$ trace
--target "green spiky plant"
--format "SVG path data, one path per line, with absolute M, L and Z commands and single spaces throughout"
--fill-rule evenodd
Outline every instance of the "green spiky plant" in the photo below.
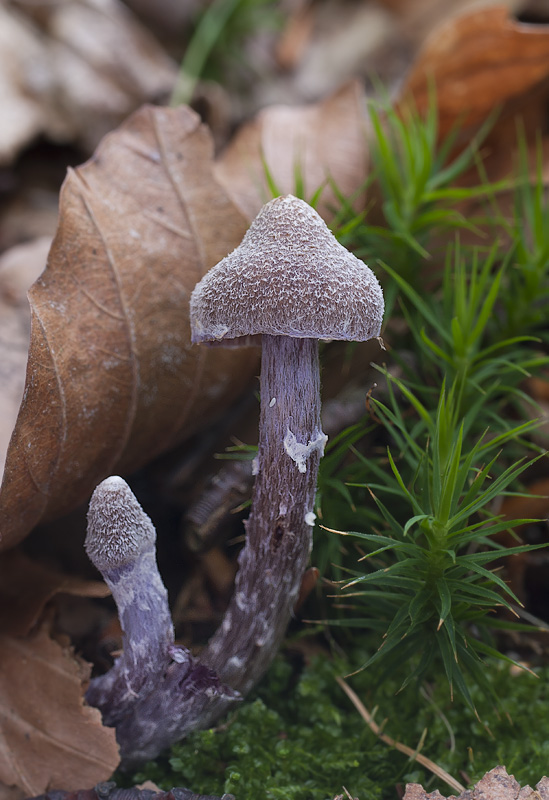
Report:
M 242 44 L 254 31 L 279 28 L 283 17 L 273 0 L 213 0 L 205 9 L 201 9 L 194 26 L 194 30 L 181 63 L 178 78 L 172 94 L 171 102 L 172 106 L 191 102 L 198 81 L 202 79 L 213 79 L 217 81 L 229 63 L 233 68 L 236 63 L 242 62 Z M 246 64 L 247 70 L 251 66 Z
M 548 276 L 549 262 L 544 257 L 544 194 L 527 183 L 524 146 L 521 157 L 522 176 L 516 183 L 515 223 L 505 227 L 515 246 L 505 253 L 497 240 L 489 249 L 461 247 L 459 233 L 475 227 L 455 206 L 458 201 L 485 198 L 493 204 L 498 192 L 509 189 L 509 180 L 490 185 L 486 180 L 471 189 L 454 186 L 454 181 L 476 161 L 476 141 L 448 163 L 454 134 L 437 147 L 437 120 L 433 102 L 424 120 L 412 108 L 405 123 L 393 109 L 370 109 L 375 138 L 373 183 L 378 183 L 386 227 L 373 226 L 344 199 L 332 225 L 337 236 L 348 244 L 355 240 L 362 255 L 370 249 L 385 254 L 392 266 L 377 258 L 393 315 L 404 321 L 407 359 L 400 356 L 402 346 L 396 338 L 390 356 L 403 375 L 399 380 L 383 367 L 388 403 L 371 398 L 371 406 L 383 428 L 388 448 L 375 458 L 363 456 L 360 446 L 376 428 L 369 419 L 342 432 L 329 446 L 321 464 L 317 502 L 320 518 L 336 523 L 344 505 L 366 528 L 349 535 L 358 543 L 370 542 L 372 570 L 360 575 L 351 565 L 353 557 L 337 552 L 338 545 L 323 542 L 317 533 L 316 564 L 347 588 L 346 598 L 370 612 L 367 617 L 344 613 L 332 626 L 369 628 L 384 634 L 379 650 L 368 659 L 366 667 L 383 660 L 385 673 L 407 666 L 403 686 L 443 669 L 453 694 L 454 687 L 471 704 L 471 680 L 490 692 L 490 683 L 483 671 L 483 656 L 506 657 L 495 649 L 490 632 L 499 627 L 521 627 L 511 620 L 494 620 L 494 609 L 504 606 L 513 615 L 521 605 L 498 574 L 481 565 L 529 550 L 527 544 L 505 549 L 490 537 L 535 520 L 501 520 L 490 509 L 495 500 L 516 489 L 522 472 L 532 467 L 541 453 L 528 438 L 537 422 L 519 422 L 525 407 L 535 405 L 521 387 L 523 379 L 549 363 L 539 348 L 539 319 L 523 312 Z M 452 231 L 443 264 L 439 267 L 427 249 L 433 237 Z M 308 198 L 299 164 L 295 171 L 295 193 Z M 281 193 L 266 162 L 265 181 L 273 197 Z M 510 335 L 517 325 L 517 306 L 522 309 L 522 333 Z M 322 192 L 322 185 L 307 199 L 315 206 Z M 421 286 L 427 263 L 430 271 L 428 290 Z M 356 461 L 341 466 L 352 449 Z M 521 214 L 527 217 L 528 226 L 520 225 Z
M 432 242 L 436 235 L 446 240 L 453 231 L 479 232 L 477 225 L 483 222 L 483 217 L 470 219 L 459 208 L 459 203 L 464 200 L 491 198 L 499 191 L 509 187 L 509 181 L 501 181 L 496 184 L 481 180 L 477 185 L 464 187 L 455 184 L 477 162 L 479 148 L 494 122 L 494 117 L 490 117 L 471 141 L 456 155 L 452 154 L 460 129 L 456 126 L 440 143 L 436 97 L 433 90 L 426 113 L 422 115 L 411 103 L 401 114 L 386 102 L 370 102 L 369 112 L 373 134 L 370 146 L 373 169 L 366 184 L 377 201 L 370 204 L 366 218 L 353 212 L 352 198 L 345 198 L 333 187 L 341 205 L 334 218 L 334 224 L 345 243 L 349 242 L 358 256 L 369 263 L 382 261 L 388 264 L 412 287 L 421 290 L 425 276 L 425 269 L 433 260 Z M 385 285 L 387 317 L 391 317 L 398 290 L 397 283 L 388 280 Z
M 443 386 L 434 418 L 402 382 L 388 376 L 390 404 L 373 401 L 377 413 L 399 452 L 397 461 L 388 447 L 386 463 L 364 461 L 365 470 L 372 476 L 366 485 L 380 513 L 378 528 L 383 532 L 355 532 L 346 534 L 359 539 L 367 551 L 362 560 L 372 564 L 370 570 L 345 582 L 359 606 L 362 601 L 372 616 L 352 619 L 352 623 L 384 632 L 381 646 L 363 666 L 367 667 L 382 658 L 387 675 L 407 665 L 402 687 L 431 675 L 437 658 L 443 666 L 452 695 L 455 686 L 469 704 L 473 703 L 467 676 L 489 693 L 492 685 L 483 668 L 484 655 L 510 660 L 492 646 L 490 631 L 499 626 L 517 628 L 521 626 L 491 617 L 495 608 L 502 607 L 513 613 L 520 601 L 497 573 L 486 567 L 499 559 L 531 549 L 527 544 L 506 548 L 492 538 L 495 534 L 536 520 L 505 520 L 491 512 L 491 504 L 509 489 L 534 461 L 521 459 L 492 477 L 499 451 L 510 441 L 525 434 L 533 423 L 518 425 L 492 438 L 482 438 L 466 448 L 472 421 L 479 408 L 473 408 L 460 420 L 456 414 L 455 384 L 447 394 Z M 393 389 L 397 387 L 419 416 L 405 417 Z
M 503 520 L 492 511 L 495 500 L 520 487 L 519 477 L 542 456 L 530 436 L 537 423 L 530 420 L 535 405 L 520 383 L 549 364 L 537 335 L 547 300 L 549 226 L 540 170 L 535 188 L 527 181 L 525 147 L 521 151 L 521 178 L 517 181 L 514 224 L 505 226 L 513 246 L 505 252 L 497 241 L 490 249 L 462 248 L 458 238 L 448 248 L 443 267 L 431 266 L 427 290 L 423 287 L 419 259 L 429 259 L 429 238 L 445 229 L 470 227 L 461 214 L 446 206 L 452 200 L 484 196 L 491 200 L 508 184 L 454 190 L 448 185 L 472 161 L 472 152 L 465 152 L 444 169 L 436 145 L 436 122 L 431 112 L 423 123 L 415 115 L 406 127 L 394 111 L 387 113 L 383 129 L 378 112 L 371 112 L 376 138 L 375 163 L 388 229 L 356 226 L 353 234 L 371 247 L 379 236 L 387 243 L 389 264 L 378 261 L 385 274 L 385 285 L 395 300 L 394 315 L 402 318 L 406 333 L 401 339 L 388 328 L 393 347 L 390 358 L 400 369 L 400 379 L 384 366 L 385 402 L 372 398 L 371 405 L 382 429 L 386 448 L 375 458 L 352 446 L 363 472 L 355 465 L 349 470 L 346 483 L 340 474 L 335 480 L 356 492 L 349 498 L 353 508 L 368 508 L 368 528 L 350 535 L 364 546 L 367 570 L 343 582 L 358 609 L 355 615 L 344 614 L 333 624 L 374 629 L 384 634 L 378 650 L 365 662 L 367 667 L 382 659 L 386 673 L 407 668 L 402 686 L 442 669 L 450 685 L 471 704 L 471 680 L 490 692 L 492 686 L 484 670 L 484 656 L 506 658 L 493 645 L 492 630 L 515 625 L 508 618 L 494 619 L 494 610 L 500 606 L 515 614 L 520 603 L 496 571 L 483 566 L 529 549 L 524 545 L 504 549 L 492 536 L 533 520 Z M 322 493 L 330 486 L 321 470 Z M 537 297 L 537 313 L 527 313 Z
M 512 247 L 512 267 L 508 274 L 507 291 L 503 299 L 504 311 L 502 318 L 502 335 L 518 335 L 526 330 L 534 332 L 546 342 L 547 338 L 546 324 L 549 307 L 549 214 L 542 169 L 542 152 L 539 140 L 536 152 L 536 167 L 534 181 L 530 177 L 527 150 L 523 131 L 519 127 L 520 180 L 514 195 L 514 213 L 510 224 L 505 225 Z

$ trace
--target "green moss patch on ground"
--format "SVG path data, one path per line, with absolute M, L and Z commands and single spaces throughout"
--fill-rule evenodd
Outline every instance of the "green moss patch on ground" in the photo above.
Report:
M 345 671 L 327 658 L 315 657 L 296 678 L 290 663 L 279 658 L 254 696 L 215 730 L 200 731 L 173 747 L 169 756 L 145 767 L 133 780 L 152 779 L 165 789 L 181 784 L 201 793 L 233 792 L 239 800 L 331 800 L 345 786 L 352 796 L 365 800 L 394 800 L 396 783 L 421 782 L 430 791 L 436 788 L 446 795 L 449 788 L 422 767 L 380 741 L 363 722 L 334 680 L 334 675 Z M 462 703 L 450 704 L 445 686 L 433 690 L 432 703 L 419 695 L 416 688 L 395 695 L 399 682 L 387 680 L 376 686 L 372 672 L 362 672 L 348 680 L 370 710 L 377 704 L 376 720 L 380 724 L 386 718 L 385 733 L 409 746 L 416 748 L 426 730 L 421 752 L 464 784 L 475 781 L 497 764 L 504 764 L 520 783 L 534 783 L 546 773 L 549 760 L 549 715 L 542 712 L 547 699 L 549 668 L 541 669 L 538 679 L 525 672 L 517 674 L 504 664 L 490 666 L 492 679 L 505 707 L 498 713 L 480 691 L 475 698 L 480 720 Z

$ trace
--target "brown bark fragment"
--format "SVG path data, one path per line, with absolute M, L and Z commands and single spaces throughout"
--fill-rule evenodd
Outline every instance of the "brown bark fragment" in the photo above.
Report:
M 504 766 L 498 765 L 483 776 L 472 790 L 466 790 L 457 797 L 451 794 L 447 799 L 436 790 L 428 794 L 419 783 L 408 784 L 403 800 L 549 800 L 549 778 L 543 777 L 536 786 L 536 791 L 527 785 L 521 788 L 514 776 L 508 774 Z

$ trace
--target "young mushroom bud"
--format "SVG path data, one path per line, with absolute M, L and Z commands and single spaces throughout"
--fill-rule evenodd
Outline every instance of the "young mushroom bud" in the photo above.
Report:
M 159 672 L 166 668 L 170 661 L 168 651 L 174 644 L 174 633 L 166 591 L 156 565 L 156 532 L 152 522 L 142 509 L 126 482 L 118 476 L 112 476 L 103 481 L 95 490 L 90 501 L 85 548 L 90 559 L 103 576 L 115 600 L 123 633 L 123 655 L 117 660 L 115 668 L 105 677 L 92 681 L 87 697 L 91 704 L 101 708 L 105 725 L 115 725 L 121 715 L 127 714 L 128 708 L 140 694 L 148 693 L 157 682 Z M 106 704 L 100 701 L 100 695 L 105 693 L 108 685 L 108 695 L 114 695 Z
M 156 564 L 156 530 L 123 478 L 113 476 L 103 481 L 95 490 L 90 502 L 85 546 L 89 557 L 105 579 L 116 603 L 123 634 L 123 651 L 108 672 L 92 680 L 86 694 L 87 703 L 100 709 L 105 725 L 115 726 L 124 767 L 128 767 L 154 756 L 190 731 L 207 725 L 240 698 L 232 689 L 223 686 L 213 671 L 198 662 L 185 648 L 176 646 L 166 590 Z
M 384 308 L 382 291 L 372 271 L 338 242 L 317 213 L 306 203 L 290 195 L 272 200 L 258 214 L 239 247 L 215 266 L 198 283 L 191 296 L 192 342 L 234 346 L 262 343 L 260 426 L 251 513 L 246 523 L 247 541 L 240 555 L 235 590 L 224 620 L 200 658 L 217 673 L 221 679 L 243 694 L 249 690 L 265 672 L 277 650 L 290 619 L 310 553 L 315 516 L 314 503 L 319 463 L 327 438 L 321 429 L 318 339 L 365 341 L 379 336 Z

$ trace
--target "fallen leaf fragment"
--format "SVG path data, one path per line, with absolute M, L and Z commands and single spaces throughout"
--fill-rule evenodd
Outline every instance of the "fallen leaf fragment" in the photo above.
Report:
M 549 800 L 549 778 L 543 777 L 538 783 L 534 791 L 527 785 L 521 788 L 514 776 L 508 774 L 505 766 L 497 766 L 484 775 L 472 789 L 463 791 L 458 797 L 452 795 L 446 798 L 436 791 L 427 794 L 421 785 L 415 783 L 407 784 L 403 800 Z
M 446 800 L 437 789 L 432 792 L 428 793 L 427 794 L 420 784 L 407 784 L 406 788 L 406 792 L 404 796 L 404 800 Z
M 359 191 L 365 182 L 368 163 L 366 140 L 366 121 L 362 106 L 362 94 L 358 82 L 352 81 L 323 101 L 307 106 L 295 107 L 279 105 L 266 108 L 251 121 L 243 126 L 216 163 L 215 174 L 226 190 L 250 220 L 254 218 L 263 204 L 271 199 L 265 172 L 266 164 L 281 194 L 296 193 L 296 170 L 302 174 L 305 187 L 305 199 L 309 199 L 331 177 L 343 196 L 348 197 Z M 333 207 L 339 207 L 331 187 L 326 185 L 316 209 L 329 221 Z
M 25 373 L 30 337 L 30 309 L 27 297 L 27 291 L 44 269 L 51 241 L 50 237 L 42 237 L 34 241 L 13 247 L 0 257 L 0 474 L 2 473 L 9 440 L 15 424 L 25 385 Z
M 43 628 L 24 640 L 0 634 L 0 781 L 9 787 L 19 787 L 28 797 L 59 787 L 73 790 L 107 780 L 118 764 L 119 759 L 114 730 L 102 726 L 100 712 L 83 704 L 83 688 L 89 677 L 91 667 L 51 639 Z
M 478 125 L 495 109 L 523 95 L 546 78 L 549 74 L 549 26 L 536 26 L 524 24 L 512 19 L 506 4 L 498 4 L 457 16 L 437 27 L 426 40 L 405 82 L 400 95 L 403 106 L 410 98 L 421 112 L 428 107 L 432 81 L 435 87 L 439 117 L 440 136 L 444 137 L 458 120 L 461 128 L 470 128 Z
M 78 142 L 87 149 L 95 146 L 101 137 L 144 101 L 157 99 L 169 93 L 175 80 L 176 66 L 149 33 L 118 0 L 70 0 L 60 3 L 35 4 L 15 0 L 0 5 L 0 95 L 2 99 L 2 125 L 0 131 L 0 163 L 8 163 L 26 143 L 42 133 L 54 140 Z
M 76 576 L 64 575 L 47 568 L 15 549 L 0 555 L 0 633 L 7 635 L 21 637 L 27 636 L 38 622 L 46 604 L 57 594 L 64 593 L 75 596 L 92 597 L 107 597 L 110 593 L 107 586 L 101 581 L 86 580 Z
M 508 775 L 505 767 L 501 766 L 497 766 L 489 772 L 485 774 L 473 789 L 473 796 L 474 800 L 516 800 L 520 791 L 520 785 L 512 775 Z
M 46 269 L 29 293 L 32 314 L 31 339 L 24 397 L 9 447 L 0 495 L 1 549 L 18 543 L 40 519 L 62 514 L 87 498 L 95 486 L 107 475 L 132 471 L 208 424 L 244 388 L 257 363 L 256 349 L 197 348 L 190 345 L 189 296 L 200 276 L 241 242 L 248 223 L 212 174 L 213 148 L 209 133 L 192 110 L 144 107 L 104 140 L 90 161 L 70 173 L 61 191 L 59 224 Z
M 386 85 L 390 79 L 390 72 L 402 74 L 402 51 L 408 54 L 411 49 L 402 46 L 402 42 L 397 40 L 396 27 L 393 15 L 376 3 L 351 3 L 325 2 L 318 4 L 308 4 L 314 19 L 314 28 L 295 72 L 295 85 L 304 97 L 320 97 L 335 89 L 351 77 L 360 75 L 368 80 L 373 73 Z
M 13 10 L 2 4 L 0 8 L 0 96 L 2 100 L 2 125 L 0 131 L 0 163 L 4 164 L 12 160 L 18 151 L 40 132 L 42 124 L 40 106 L 36 99 L 23 90 L 25 80 L 21 56 L 25 54 L 27 70 L 31 71 L 34 64 L 43 62 L 45 53 L 43 46 L 36 36 L 31 26 Z
M 549 478 L 544 477 L 528 485 L 525 490 L 525 493 L 515 496 L 511 495 L 503 498 L 502 504 L 498 511 L 506 520 L 525 519 L 539 519 L 541 520 L 549 518 Z M 501 538 L 496 537 L 497 541 L 508 541 L 510 547 L 517 543 L 515 540 L 512 541 L 510 536 L 506 537 L 502 536 Z M 515 530 L 519 531 L 521 528 L 517 526 Z

